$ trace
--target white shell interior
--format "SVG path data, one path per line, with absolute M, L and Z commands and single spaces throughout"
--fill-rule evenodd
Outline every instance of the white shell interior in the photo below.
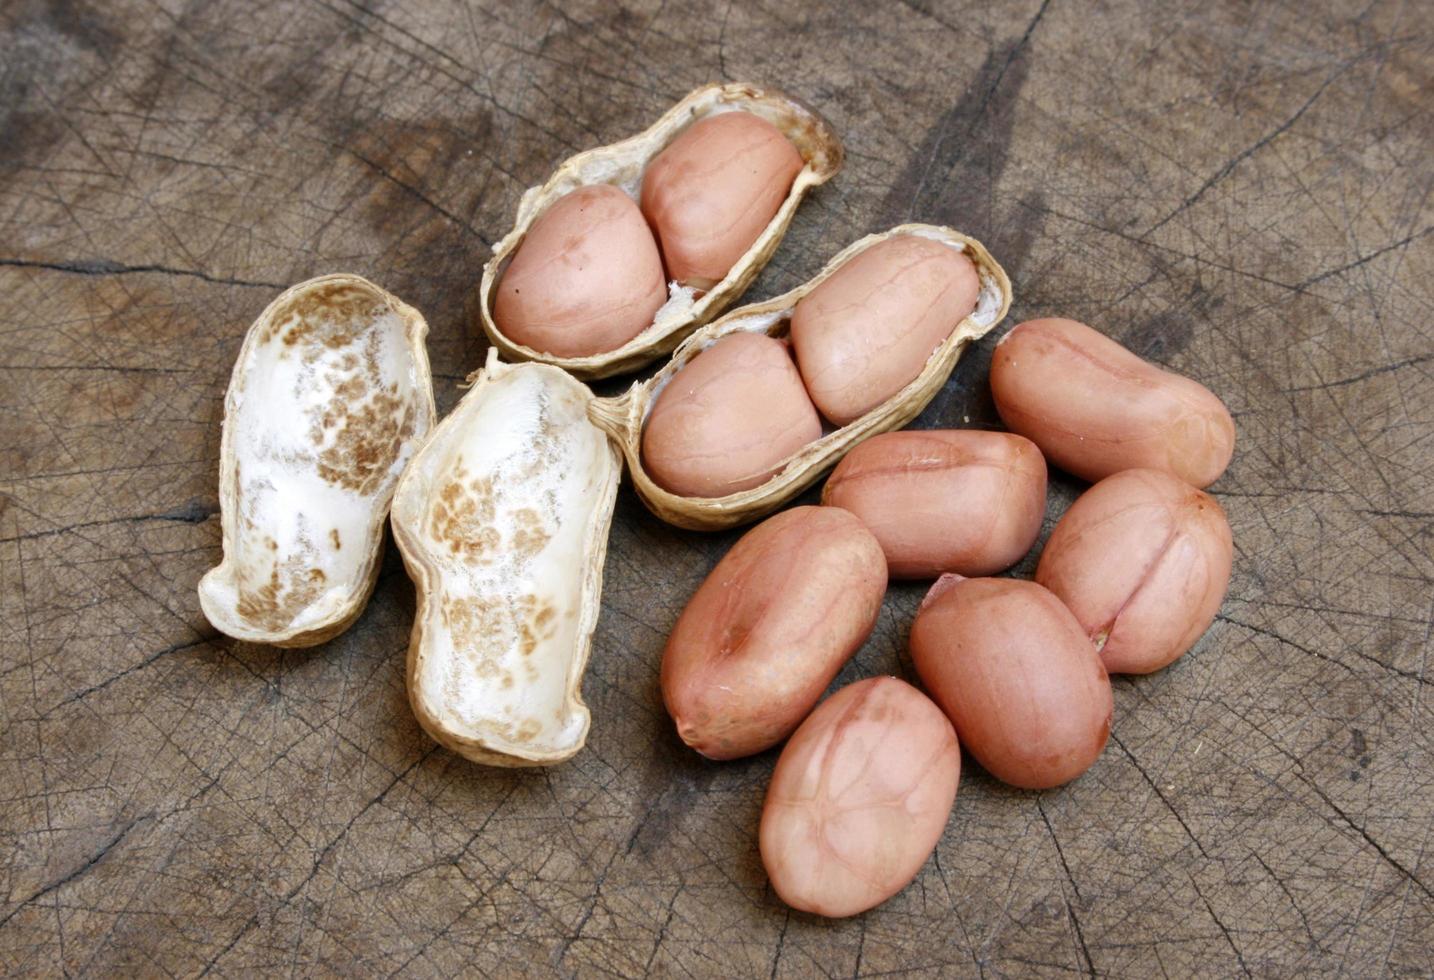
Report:
M 487 372 L 417 455 L 395 498 L 392 519 L 410 565 L 419 564 L 422 593 L 421 621 L 410 661 L 411 697 L 445 734 L 518 759 L 549 760 L 573 753 L 585 739 L 590 717 L 577 692 L 597 614 L 602 556 L 616 487 L 618 458 L 604 435 L 587 419 L 588 390 L 556 369 L 537 365 L 505 366 L 491 358 Z
M 381 542 L 382 523 L 399 476 L 431 423 L 426 367 L 414 359 L 410 325 L 373 286 L 325 283 L 281 301 L 252 329 L 235 370 L 226 404 L 224 484 L 225 557 L 199 584 L 201 603 L 212 622 L 226 633 L 246 639 L 270 640 L 322 629 L 347 616 L 366 595 Z M 328 306 L 319 297 L 335 290 L 342 300 Z

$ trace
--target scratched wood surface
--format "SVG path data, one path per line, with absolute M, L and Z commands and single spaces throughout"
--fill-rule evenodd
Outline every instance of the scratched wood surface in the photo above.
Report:
M 1434 8 L 1415 2 L 970 3 L 713 5 L 683 0 L 543 6 L 217 0 L 9 0 L 0 14 L 0 974 L 807 975 L 1429 975 L 1434 959 L 1434 695 L 1429 668 L 1434 616 Z M 401 669 L 415 597 L 391 548 L 372 604 L 351 632 L 315 650 L 284 652 L 218 637 L 198 611 L 194 585 L 219 554 L 216 482 L 223 389 L 247 324 L 288 283 L 339 269 L 369 276 L 426 313 L 441 411 L 486 349 L 471 314 L 480 266 L 527 188 L 570 152 L 633 134 L 695 85 L 722 79 L 775 83 L 816 105 L 846 139 L 848 168 L 808 202 L 751 297 L 791 288 L 851 239 L 907 219 L 949 223 L 986 241 L 1016 284 L 1011 319 L 1070 314 L 1214 388 L 1234 410 L 1241 442 L 1217 491 L 1236 532 L 1235 578 L 1217 623 L 1189 657 L 1152 678 L 1117 680 L 1115 732 L 1101 761 L 1073 786 L 1040 794 L 1005 789 L 970 765 L 938 852 L 908 890 L 863 918 L 835 923 L 787 912 L 764 883 L 754 833 L 773 754 L 717 766 L 681 749 L 662 710 L 656 683 L 660 648 L 685 599 L 734 538 L 674 532 L 621 491 L 586 697 L 594 715 L 588 749 L 551 772 L 477 768 L 426 741 L 407 710 Z M 995 424 L 985 379 L 993 335 L 966 358 L 918 425 Z M 903 642 L 922 589 L 893 588 L 874 635 L 840 677 L 911 673 Z M 1079 488 L 1056 479 L 1046 529 Z

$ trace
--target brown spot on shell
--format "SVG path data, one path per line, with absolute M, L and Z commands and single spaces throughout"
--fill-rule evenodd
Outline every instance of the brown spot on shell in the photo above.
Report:
M 553 536 L 539 512 L 531 508 L 521 508 L 512 515 L 516 526 L 510 545 L 512 551 L 520 557 L 530 558 L 539 554 Z
M 554 623 L 556 612 L 551 604 L 528 594 L 514 604 L 524 617 L 519 627 L 520 651 L 524 657 L 530 657 L 536 650 L 539 644 L 551 638 L 555 631 Z
M 288 300 L 273 312 L 261 343 L 279 337 L 305 364 L 305 384 L 323 383 L 331 388 L 331 398 L 307 411 L 308 435 L 316 450 L 316 470 L 325 481 L 363 496 L 375 495 L 391 477 L 391 471 L 404 446 L 417 429 L 420 411 L 410 392 L 401 391 L 397 381 L 385 385 L 381 359 L 387 329 L 377 321 L 395 313 L 373 290 L 353 283 L 330 283 L 314 286 Z
M 455 651 L 464 657 L 476 677 L 487 679 L 501 678 L 500 683 L 506 690 L 514 685 L 513 673 L 502 664 L 516 643 L 518 651 L 525 660 L 530 678 L 536 677 L 530 658 L 540 644 L 551 638 L 555 631 L 556 612 L 552 605 L 528 594 L 512 601 L 493 597 L 472 596 L 461 598 L 444 598 L 441 607 L 442 615 L 452 637 Z
M 286 346 L 311 343 L 337 349 L 353 342 L 357 325 L 383 313 L 387 308 L 383 300 L 371 290 L 355 283 L 329 282 L 312 286 L 291 297 L 273 311 L 269 319 L 269 325 L 260 339 L 264 343 L 280 337 Z
M 366 393 L 366 387 L 362 378 L 358 377 L 349 377 L 334 387 L 334 397 L 352 400 L 362 399 Z
M 260 629 L 276 632 L 288 627 L 299 614 L 322 594 L 326 577 L 322 570 L 308 567 L 311 556 L 309 549 L 303 549 L 286 561 L 273 563 L 268 576 L 257 583 L 247 575 L 238 582 L 236 609 L 240 618 Z M 277 542 L 269 539 L 270 550 L 277 550 Z
M 434 541 L 447 546 L 450 552 L 471 561 L 489 561 L 501 544 L 500 535 L 495 526 L 496 508 L 494 481 L 491 477 L 470 480 L 460 458 L 454 468 L 452 478 L 440 487 L 430 513 L 428 533 Z
M 501 669 L 499 661 L 502 653 L 502 621 L 508 613 L 502 603 L 492 599 L 480 597 L 444 598 L 442 605 L 442 612 L 457 652 L 465 655 L 472 672 L 481 678 L 497 677 Z
M 358 404 L 335 403 L 329 410 L 337 414 L 338 429 L 331 444 L 320 451 L 318 458 L 318 473 L 325 481 L 366 496 L 376 493 L 389 474 L 405 443 L 414 434 L 416 413 L 394 384 L 374 392 L 365 402 L 355 398 Z M 351 379 L 345 386 L 355 382 L 362 386 L 359 379 Z

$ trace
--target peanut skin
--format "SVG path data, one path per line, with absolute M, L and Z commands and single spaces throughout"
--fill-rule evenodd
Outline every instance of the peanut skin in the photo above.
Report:
M 1149 469 L 1120 472 L 1095 484 L 1075 502 L 1058 523 L 1041 556 L 1035 579 L 1064 602 L 1096 647 L 1109 672 L 1146 674 L 1164 667 L 1187 651 L 1212 622 L 1228 587 L 1232 561 L 1232 535 L 1223 510 L 1213 498 L 1167 474 Z
M 1075 618 L 1053 594 L 1035 583 L 1008 579 L 965 579 L 951 574 L 937 581 L 922 605 L 911 630 L 910 649 L 917 672 L 929 692 L 953 722 L 962 745 L 995 777 L 1020 788 L 1039 789 L 1062 785 L 1086 771 L 1099 756 L 1107 740 L 1113 709 L 1112 688 L 1101 660 Z
M 1010 429 L 1033 440 L 1054 464 L 1083 479 L 1095 482 L 1121 470 L 1143 468 L 1167 471 L 1196 487 L 1205 488 L 1223 473 L 1233 454 L 1235 432 L 1232 418 L 1220 399 L 1199 383 L 1150 364 L 1106 336 L 1077 321 L 1056 318 L 1027 321 L 1013 328 L 995 348 L 989 378 L 997 409 Z
M 776 473 L 787 458 L 821 436 L 821 423 L 784 344 L 764 334 L 740 332 L 722 337 L 674 375 L 656 399 L 643 429 L 642 461 L 655 482 L 674 494 L 698 497 L 719 497 L 760 485 Z
M 879 434 L 858 445 L 837 466 L 825 485 L 821 502 L 854 512 L 881 543 L 892 578 L 933 578 L 949 571 L 971 576 L 989 575 L 1015 564 L 1030 549 L 1039 532 L 1045 505 L 1047 481 L 1046 465 L 1038 448 L 1026 438 L 1008 433 L 967 430 L 919 430 Z
M 846 425 L 890 398 L 918 375 L 934 351 L 974 309 L 981 285 L 974 264 L 960 251 L 938 241 L 914 235 L 897 235 L 854 257 L 797 303 L 792 317 L 790 333 L 798 365 L 814 403 L 824 416 L 837 425 Z
M 879 544 L 852 514 L 831 508 L 799 507 L 781 513 L 756 526 L 738 541 L 694 594 L 674 628 L 663 654 L 661 681 L 664 701 L 684 742 L 711 759 L 731 759 L 760 752 L 787 737 L 806 716 L 836 674 L 869 635 L 879 614 L 888 579 Z
M 950 722 L 930 700 L 905 682 L 891 677 L 875 677 L 844 687 L 819 706 L 794 734 L 777 762 L 764 804 L 759 833 L 759 850 L 774 891 L 792 908 L 830 917 L 851 916 L 872 908 L 899 892 L 914 878 L 940 840 L 956 796 L 960 770 L 960 750 Z
M 804 161 L 794 145 L 773 124 L 747 112 L 729 111 L 698 120 L 676 137 L 645 169 L 641 191 L 641 210 L 657 234 L 669 279 L 704 291 L 724 279 L 731 268 L 763 232 L 784 201 Z
M 578 357 L 615 350 L 644 330 L 667 298 L 666 281 L 655 241 L 634 201 L 620 189 L 606 184 L 578 188 L 550 206 L 532 225 L 502 277 L 494 301 L 493 318 L 506 337 L 536 350 L 559 356 Z

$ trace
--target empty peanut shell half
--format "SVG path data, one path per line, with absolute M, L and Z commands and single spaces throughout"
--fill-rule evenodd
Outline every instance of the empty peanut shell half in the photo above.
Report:
M 945 383 L 966 345 L 991 330 L 1006 314 L 1012 293 L 1007 275 L 979 242 L 949 228 L 911 223 L 861 239 L 836 255 L 815 278 L 776 298 L 736 309 L 702 328 L 682 343 L 663 369 L 617 398 L 593 400 L 592 419 L 618 442 L 627 461 L 635 489 L 649 510 L 670 523 L 695 530 L 715 530 L 751 522 L 771 513 L 816 481 L 853 447 L 872 435 L 902 427 L 918 415 Z M 666 430 L 680 424 L 681 433 L 663 432 L 644 449 L 644 430 L 662 393 L 688 365 L 725 337 L 749 331 L 786 341 L 796 304 L 858 256 L 891 240 L 913 236 L 939 243 L 968 258 L 979 282 L 973 310 L 949 326 L 945 336 L 931 340 L 935 348 L 911 364 L 914 375 L 898 381 L 885 398 L 846 424 L 810 430 L 817 436 L 780 460 L 738 461 L 762 478 L 758 484 L 725 476 L 706 485 L 686 471 L 706 453 L 715 460 L 751 442 L 722 429 L 722 421 L 685 411 L 677 421 L 662 420 Z M 666 488 L 653 476 L 652 453 L 669 451 L 680 457 L 684 473 L 680 494 Z M 751 404 L 729 414 L 734 424 L 751 415 Z M 723 495 L 699 496 L 723 484 L 738 488 Z M 715 396 L 704 401 L 709 414 L 721 411 Z M 761 406 L 774 415 L 778 412 L 775 388 L 770 394 L 774 404 Z M 721 386 L 740 393 L 741 386 Z
M 736 83 L 706 86 L 689 94 L 643 133 L 617 143 L 581 152 L 562 163 L 547 181 L 523 194 L 513 229 L 499 242 L 484 269 L 480 289 L 481 322 L 492 343 L 511 358 L 558 365 L 579 378 L 599 378 L 637 369 L 666 354 L 695 329 L 713 319 L 737 299 L 771 258 L 805 194 L 841 169 L 843 146 L 825 120 L 801 102 L 775 91 Z M 668 259 L 667 282 L 652 313 L 650 280 L 658 241 L 637 242 L 628 215 L 617 214 L 610 223 L 588 213 L 573 219 L 573 236 L 542 228 L 541 256 L 524 257 L 522 280 L 503 298 L 503 310 L 553 320 L 531 331 L 533 346 L 505 333 L 495 316 L 504 276 L 539 219 L 556 203 L 576 212 L 572 192 L 596 185 L 614 186 L 632 200 L 637 229 L 642 226 L 636 203 L 644 196 Z M 676 176 L 707 165 L 714 143 L 751 143 L 759 165 L 771 154 L 771 126 L 801 157 L 794 177 L 781 160 L 767 161 L 756 183 L 732 180 L 737 168 L 710 167 L 685 187 L 672 186 Z M 681 139 L 692 127 L 726 113 L 748 113 L 769 133 L 766 144 L 747 132 L 695 134 L 703 138 Z M 710 213 L 714 201 L 692 199 L 692 193 L 712 193 L 723 199 L 731 193 L 751 194 L 752 201 L 722 217 Z M 673 144 L 684 159 L 664 162 L 661 185 L 642 189 L 649 167 Z M 614 244 L 633 264 L 624 276 L 613 273 Z M 557 332 L 592 329 L 601 336 L 558 338 Z M 595 292 L 591 304 L 577 301 L 585 282 Z M 531 294 L 543 284 L 558 292 L 539 299 Z M 753 226 L 753 209 L 764 214 L 774 206 L 776 211 Z M 563 249 L 589 257 L 578 262 Z M 630 322 L 635 312 L 645 325 Z
M 428 325 L 416 310 L 361 277 L 340 274 L 320 277 L 291 287 L 271 303 L 250 327 L 232 373 L 225 404 L 220 466 L 223 560 L 199 581 L 200 607 L 216 629 L 238 639 L 294 648 L 319 644 L 345 630 L 360 614 L 374 585 L 382 549 L 383 524 L 400 472 L 435 420 L 430 371 L 424 343 Z
M 408 692 L 417 719 L 432 738 L 469 759 L 499 766 L 547 765 L 569 758 L 584 745 L 590 719 L 579 690 L 599 610 L 603 561 L 621 463 L 615 447 L 588 420 L 589 389 L 559 369 L 542 365 L 505 365 L 491 348 L 488 364 L 469 391 L 418 452 L 398 485 L 391 517 L 394 535 L 417 591 L 418 607 L 408 653 Z

